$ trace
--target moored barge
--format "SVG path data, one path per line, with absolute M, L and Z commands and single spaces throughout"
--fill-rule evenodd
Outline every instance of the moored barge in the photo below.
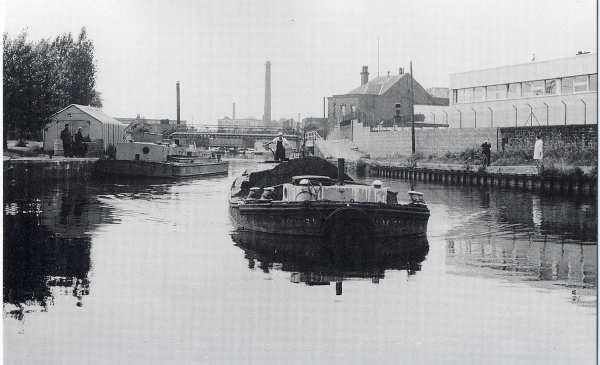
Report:
M 193 146 L 183 147 L 166 144 L 139 142 L 117 143 L 115 160 L 98 160 L 97 171 L 100 175 L 120 175 L 157 178 L 181 178 L 223 174 L 228 174 L 228 161 L 221 161 L 220 156 L 214 157 L 210 151 L 199 151 Z

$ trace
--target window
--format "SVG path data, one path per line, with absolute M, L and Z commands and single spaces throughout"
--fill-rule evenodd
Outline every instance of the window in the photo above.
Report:
M 540 81 L 535 81 L 531 83 L 531 91 L 532 95 L 537 96 L 543 95 L 545 91 L 545 81 L 543 80 L 538 80 Z
M 487 89 L 487 99 L 490 100 L 506 99 L 507 90 L 507 86 L 508 85 L 505 84 L 501 85 L 496 85 L 488 86 Z
M 562 94 L 572 94 L 573 92 L 573 84 L 574 78 L 572 77 L 565 77 L 567 78 L 563 78 L 561 84 L 561 88 Z
M 495 100 L 496 90 L 496 86 L 494 85 L 492 86 L 487 86 L 487 100 Z
M 457 90 L 457 102 L 460 103 L 465 103 L 465 89 L 461 89 Z
M 532 96 L 532 82 L 523 82 L 522 85 L 522 96 L 524 97 L 528 97 Z
M 588 91 L 588 77 L 587 75 L 585 76 L 576 76 L 574 80 L 574 92 L 583 92 Z
M 507 85 L 505 84 L 501 84 L 503 85 L 497 85 L 496 90 L 496 98 L 499 99 L 506 99 L 507 93 Z
M 468 103 L 472 102 L 473 98 L 473 88 L 468 88 L 466 89 L 465 90 L 465 102 Z
M 521 84 L 519 83 L 508 84 L 508 98 L 517 98 L 521 97 Z
M 593 74 L 589 76 L 589 90 L 592 91 L 596 91 L 596 93 L 598 88 L 597 85 L 597 74 Z
M 473 100 L 474 102 L 483 101 L 485 100 L 485 88 L 483 87 L 476 87 L 474 90 L 473 96 Z
M 559 93 L 558 86 L 559 88 L 559 79 L 554 79 L 550 80 L 546 80 L 545 83 L 545 94 L 548 95 L 555 95 Z

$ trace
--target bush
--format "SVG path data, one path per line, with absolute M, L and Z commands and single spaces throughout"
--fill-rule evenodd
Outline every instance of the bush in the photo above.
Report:
M 584 176 L 584 172 L 581 168 L 558 164 L 553 164 L 549 166 L 544 168 L 542 172 L 542 176 L 563 177 L 571 177 L 580 178 Z

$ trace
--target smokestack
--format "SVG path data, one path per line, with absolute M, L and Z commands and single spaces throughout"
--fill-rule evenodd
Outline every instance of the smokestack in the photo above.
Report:
M 270 61 L 266 61 L 265 82 L 265 95 L 264 108 L 263 121 L 267 126 L 271 121 L 271 65 Z
M 361 86 L 366 84 L 367 83 L 368 83 L 369 74 L 368 70 L 368 66 L 362 66 L 361 79 Z
M 235 120 L 236 117 L 235 112 L 235 107 L 236 105 L 234 101 L 233 103 L 232 118 L 232 120 Z
M 177 126 L 181 125 L 180 124 L 180 84 L 178 80 L 176 83 L 176 89 L 177 107 Z

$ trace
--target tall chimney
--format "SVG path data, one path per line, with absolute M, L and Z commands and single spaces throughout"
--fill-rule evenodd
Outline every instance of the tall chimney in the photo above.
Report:
M 235 112 L 235 107 L 236 105 L 234 101 L 233 103 L 232 118 L 232 120 L 235 120 L 236 117 Z
M 176 83 L 176 89 L 177 107 L 177 126 L 181 125 L 180 124 L 180 84 L 178 80 Z
M 264 108 L 263 121 L 265 125 L 270 124 L 271 120 L 271 65 L 270 61 L 266 61 L 265 84 L 265 95 Z
M 369 74 L 368 70 L 368 66 L 362 66 L 361 79 L 361 86 L 366 84 L 367 83 L 368 83 Z

